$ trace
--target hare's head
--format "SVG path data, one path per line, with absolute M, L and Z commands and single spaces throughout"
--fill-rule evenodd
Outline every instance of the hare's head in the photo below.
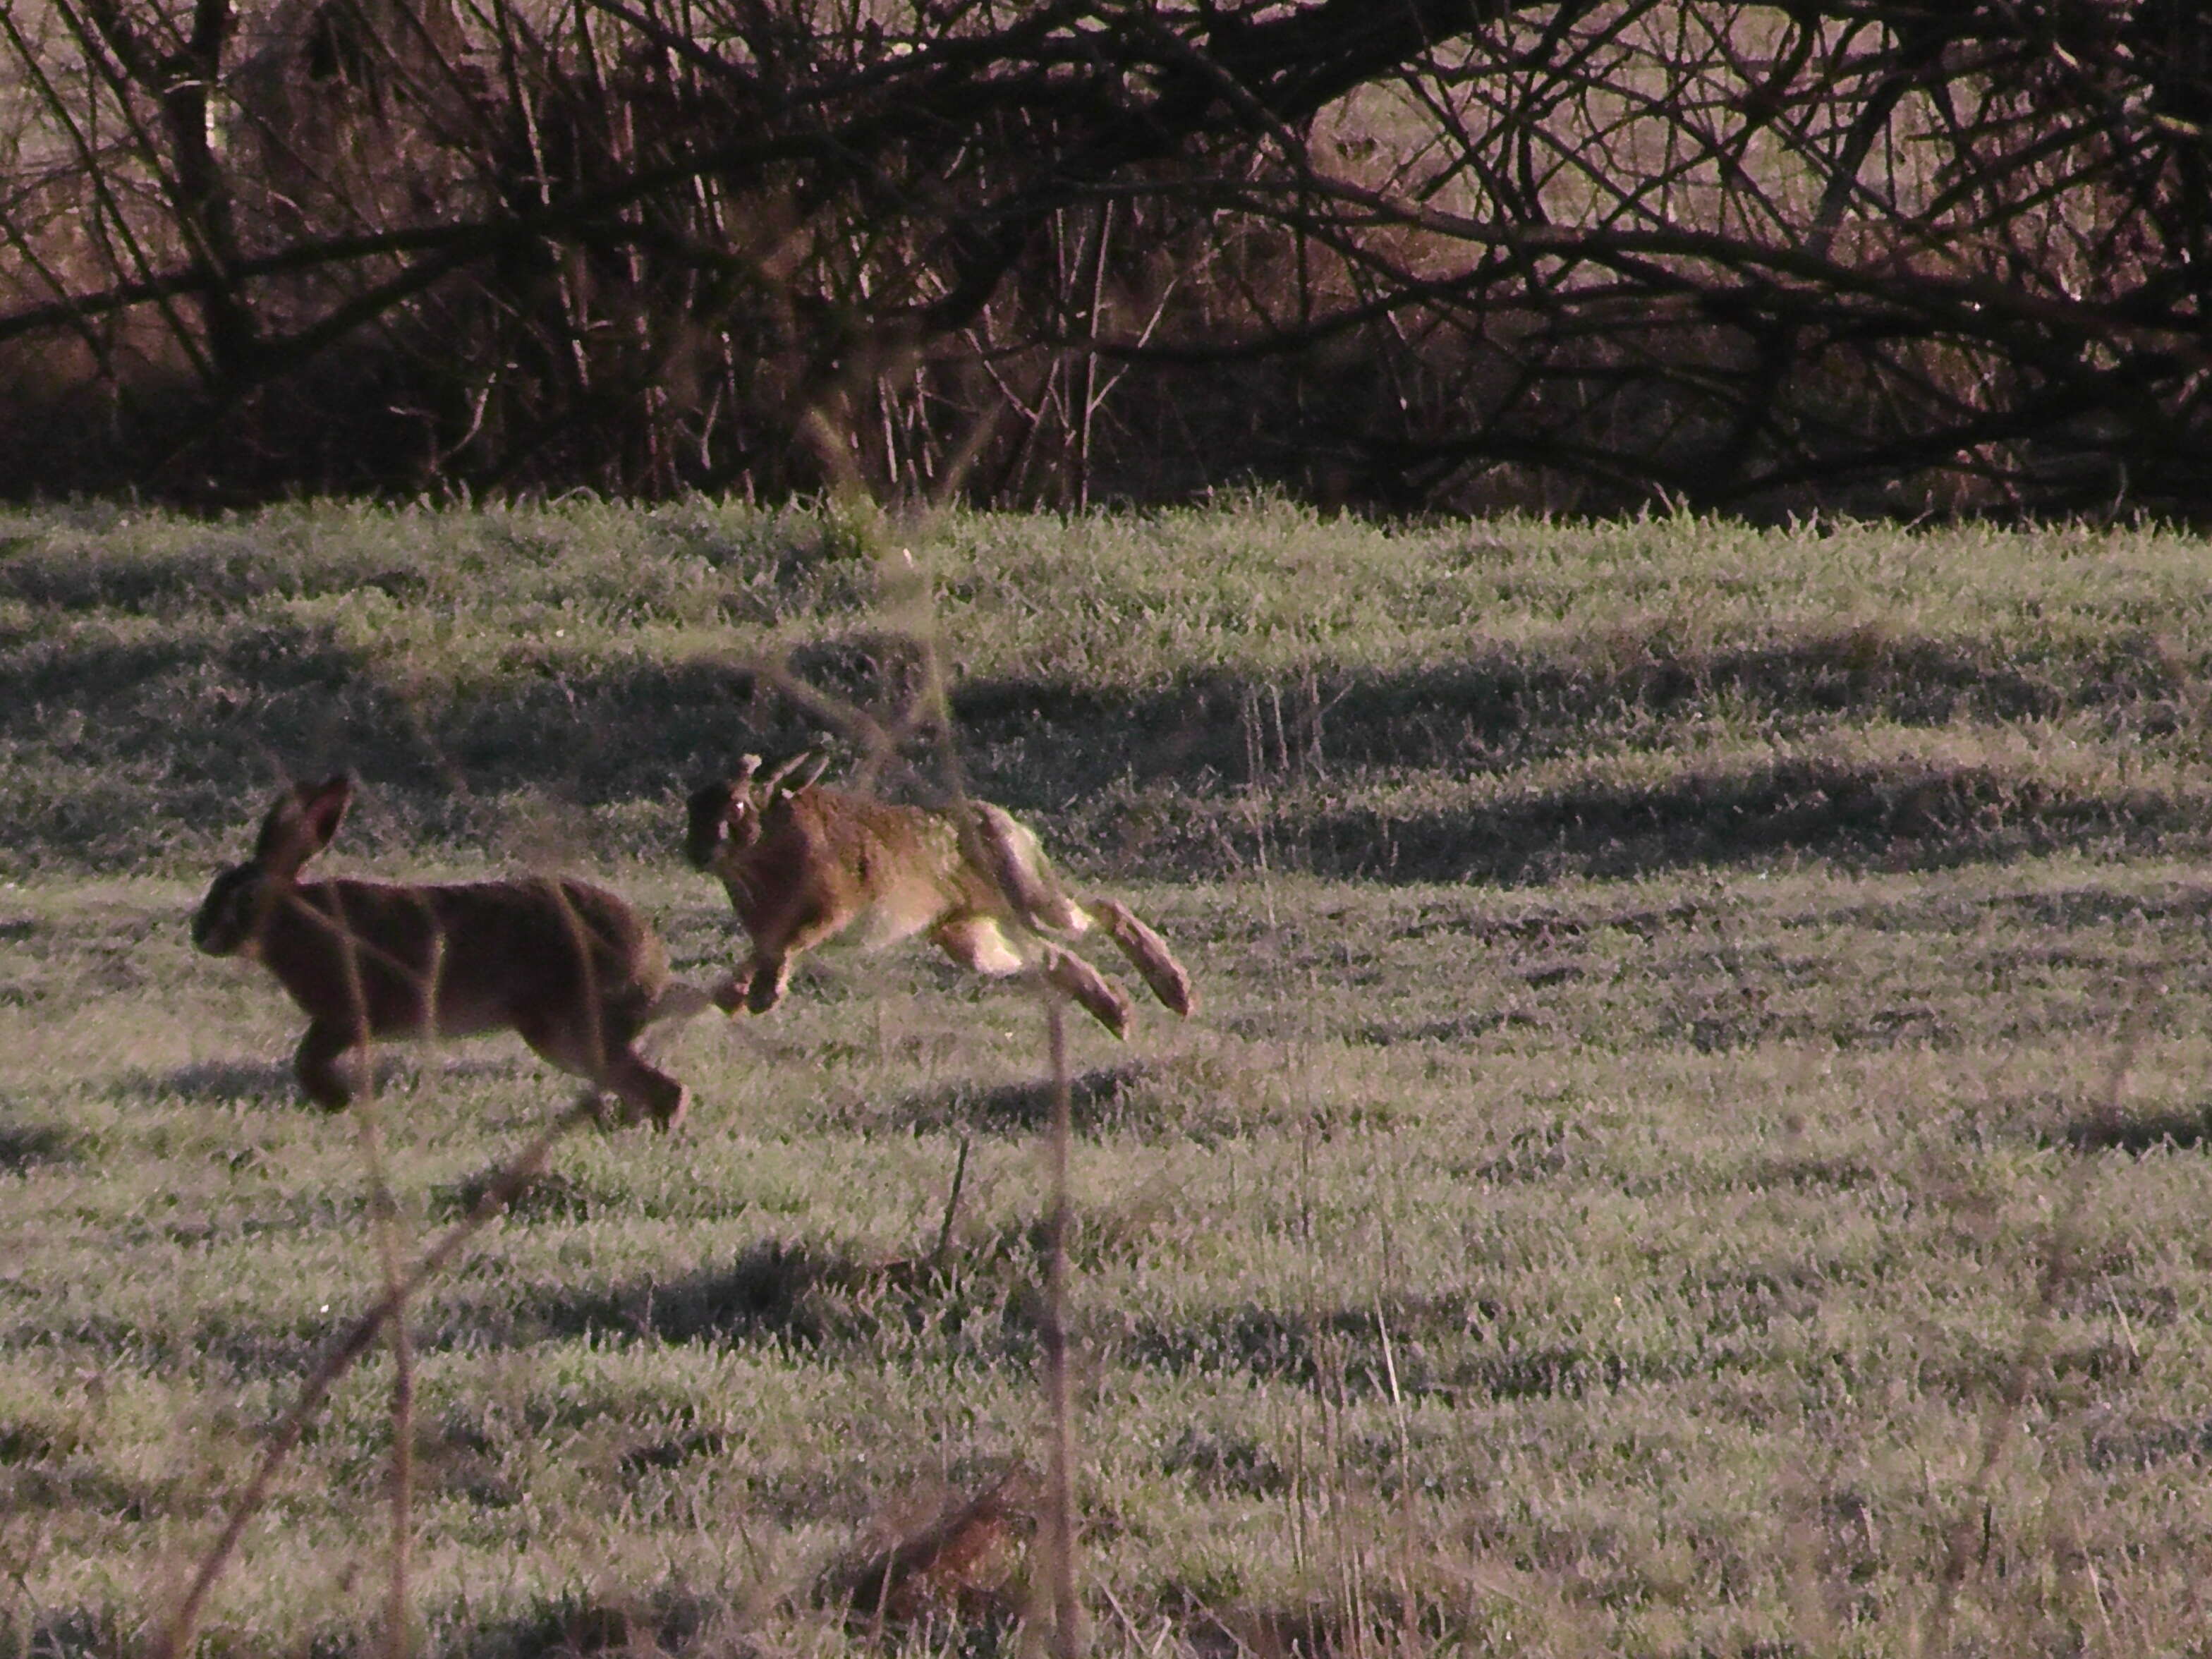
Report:
M 744 755 L 736 776 L 704 784 L 689 796 L 685 856 L 696 869 L 710 870 L 726 855 L 744 853 L 761 838 L 763 816 L 781 796 L 794 794 L 811 786 L 828 761 L 803 750 L 756 781 L 763 760 L 758 755 Z M 792 775 L 811 760 L 815 763 L 803 781 L 791 782 Z
M 688 861 L 696 869 L 709 870 L 725 849 L 741 850 L 758 837 L 758 814 L 753 810 L 746 786 L 751 773 L 758 766 L 758 757 L 746 756 L 744 770 L 737 777 L 710 781 L 694 790 L 688 799 L 685 852 Z
M 331 842 L 349 806 L 353 787 L 350 777 L 342 775 L 319 785 L 301 785 L 281 793 L 263 820 L 253 855 L 246 862 L 226 868 L 216 877 L 191 921 L 191 934 L 195 947 L 210 955 L 253 954 L 270 908 L 295 879 L 301 866 Z

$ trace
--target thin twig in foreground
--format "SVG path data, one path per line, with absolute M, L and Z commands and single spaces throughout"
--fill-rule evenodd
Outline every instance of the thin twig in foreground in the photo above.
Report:
M 596 1101 L 587 1096 L 558 1117 L 503 1168 L 465 1218 L 447 1231 L 397 1285 L 356 1321 L 306 1383 L 290 1411 L 283 1419 L 219 1538 L 203 1557 L 184 1598 L 149 1651 L 149 1659 L 181 1659 L 190 1648 L 207 1596 L 226 1568 L 247 1524 L 266 1502 L 276 1477 L 337 1381 L 366 1352 L 410 1296 L 444 1267 L 464 1244 L 506 1207 L 541 1170 L 553 1146 L 571 1129 L 596 1118 Z
M 410 1648 L 409 1626 L 414 1438 L 414 1364 L 403 1283 L 404 1251 L 399 1229 L 398 1209 L 383 1161 L 378 1094 L 373 1083 L 366 1097 L 353 1106 L 360 1119 L 360 1140 L 370 1183 L 374 1231 L 386 1299 L 392 1310 L 385 1329 L 394 1366 L 391 1409 L 392 1453 L 390 1471 L 386 1652 L 389 1659 L 405 1659 Z
M 950 1246 L 957 1218 L 971 1147 L 971 1137 L 964 1133 L 961 1137 L 959 1148 L 942 1224 L 929 1261 L 933 1270 L 941 1268 Z
M 1074 1440 L 1071 1380 L 1067 1353 L 1067 1241 L 1072 1208 L 1068 1182 L 1072 1138 L 1072 1081 L 1067 1049 L 1064 996 L 1049 986 L 1044 988 L 1053 1080 L 1052 1116 L 1047 1150 L 1050 1188 L 1047 1224 L 1045 1304 L 1041 1333 L 1046 1364 L 1051 1435 L 1044 1520 L 1054 1610 L 1053 1650 L 1056 1659 L 1073 1659 L 1081 1650 L 1074 1554 L 1073 1488 Z
M 2092 1186 L 2093 1161 L 2084 1157 L 2074 1164 L 2046 1237 L 2041 1273 L 2017 1353 L 2005 1375 L 1997 1399 L 1984 1424 L 1980 1451 L 1960 1511 L 1948 1528 L 1934 1599 L 1915 1651 L 1938 1656 L 1950 1652 L 1952 1624 L 1978 1543 L 1978 1516 L 1986 1523 L 1990 1498 L 2004 1453 L 2015 1437 L 2037 1376 L 2046 1362 L 2062 1297 L 2075 1278 Z M 2148 989 L 2130 1009 L 2104 1094 L 2104 1113 L 2116 1121 L 2141 1043 Z

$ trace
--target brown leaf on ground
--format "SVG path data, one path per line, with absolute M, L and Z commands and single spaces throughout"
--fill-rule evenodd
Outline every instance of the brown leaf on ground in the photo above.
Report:
M 1006 1611 L 1007 1586 L 1020 1536 L 1029 1526 L 1030 1476 L 1018 1467 L 966 1501 L 948 1500 L 927 1523 L 902 1532 L 831 1577 L 855 1618 L 906 1622 L 935 1611 L 950 1611 L 966 1616 L 984 1616 Z

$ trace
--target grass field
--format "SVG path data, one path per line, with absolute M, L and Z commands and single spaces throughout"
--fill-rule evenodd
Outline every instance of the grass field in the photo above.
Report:
M 1078 521 L 957 518 L 914 529 L 969 779 L 1174 939 L 1206 1001 L 1187 1024 L 1146 1004 L 1130 1043 L 1076 1031 L 1073 1277 L 1081 1580 L 1092 1644 L 1107 1654 L 2145 1654 L 2203 1650 L 2212 1531 L 2212 883 L 2206 880 L 2212 547 L 2179 535 L 1503 523 L 1383 531 L 1256 501 L 1222 512 Z M 912 581 L 880 604 L 872 530 L 819 514 L 574 507 L 454 514 L 309 506 L 212 525 L 91 507 L 0 523 L 0 1655 L 138 1651 L 307 1375 L 382 1285 L 362 1126 L 299 1104 L 285 1063 L 300 1019 L 258 969 L 193 956 L 183 925 L 214 864 L 240 856 L 277 777 L 354 765 L 365 793 L 331 867 L 396 875 L 568 862 L 635 896 L 696 980 L 734 953 L 726 902 L 675 859 L 683 789 L 745 749 L 785 746 L 813 729 L 758 663 L 895 714 L 916 677 Z M 701 1097 L 683 1134 L 585 1133 L 414 1303 L 412 1635 L 438 1654 L 993 1652 L 1027 1644 L 1046 1411 L 1038 1356 L 1042 1012 L 913 951 L 811 961 L 773 1015 L 670 1033 L 660 1052 Z M 212 1600 L 205 1652 L 339 1656 L 385 1643 L 392 1362 L 380 1349 L 340 1381 Z M 509 1038 L 392 1055 L 375 1116 L 407 1249 L 419 1251 L 573 1091 Z M 883 1596 L 882 1553 L 1006 1481 L 975 1559 Z

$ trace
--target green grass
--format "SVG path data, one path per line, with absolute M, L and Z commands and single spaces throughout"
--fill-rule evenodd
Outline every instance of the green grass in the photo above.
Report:
M 1957 1651 L 2154 1654 L 2198 1646 L 2212 1441 L 2212 967 L 2203 852 L 2206 545 L 2175 535 L 1753 533 L 1715 524 L 1449 526 L 1390 533 L 1260 502 L 1237 512 L 1075 522 L 959 518 L 914 532 L 934 580 L 970 774 L 1174 939 L 1206 1000 L 1188 1025 L 1147 1005 L 1129 1046 L 1077 1031 L 1075 1283 L 1083 1583 L 1103 1652 L 1913 1653 L 1958 1537 Z M 368 792 L 333 866 L 416 874 L 568 854 L 639 899 L 695 979 L 732 952 L 726 905 L 670 857 L 681 787 L 728 755 L 800 736 L 799 716 L 741 670 L 778 647 L 811 679 L 890 707 L 901 665 L 856 529 L 700 505 L 647 514 L 591 506 L 459 515 L 307 507 L 214 526 L 88 509 L 0 524 L 0 1654 L 132 1651 L 319 1354 L 380 1287 L 357 1121 L 300 1105 L 283 1066 L 300 1020 L 258 969 L 192 956 L 183 925 L 212 861 L 238 856 L 276 775 L 354 763 Z M 417 1618 L 436 1652 L 842 1652 L 879 1644 L 845 1609 L 854 1562 L 1045 1451 L 1037 1335 L 1041 1012 L 906 950 L 810 963 L 773 1016 L 672 1033 L 662 1052 L 702 1099 L 683 1137 L 586 1136 L 416 1304 Z M 215 1599 L 210 1653 L 367 1651 L 379 1640 L 391 1363 L 380 1354 L 343 1380 Z M 380 1111 L 404 1231 L 419 1247 L 572 1092 L 508 1038 L 396 1057 Z M 1006 1645 L 1026 1567 L 1018 1525 L 1000 1577 L 882 1642 L 933 1653 Z M 951 1235 L 937 1251 L 963 1139 L 971 1146 Z
M 2176 535 L 1809 529 L 1789 537 L 1686 520 L 1585 527 L 1517 522 L 1392 532 L 1257 502 L 1249 510 L 1074 521 L 955 517 L 915 531 L 975 781 L 1098 866 L 1218 878 L 1288 853 L 1318 873 L 1529 880 L 1779 851 L 1919 862 L 2170 837 L 2204 821 L 2203 690 L 2211 647 L 2203 544 Z M 709 763 L 810 731 L 795 706 L 758 690 L 749 667 L 782 653 L 811 684 L 896 708 L 913 658 L 878 606 L 868 534 L 825 518 L 691 504 L 647 514 L 583 503 L 458 515 L 308 506 L 214 524 L 106 512 L 0 517 L 0 814 L 11 825 L 0 872 L 198 867 L 280 770 L 354 764 L 377 787 L 379 808 L 354 830 L 367 848 L 441 842 L 478 851 L 556 828 L 595 856 L 661 856 L 670 802 Z M 1764 826 L 1747 847 L 1731 812 Z

